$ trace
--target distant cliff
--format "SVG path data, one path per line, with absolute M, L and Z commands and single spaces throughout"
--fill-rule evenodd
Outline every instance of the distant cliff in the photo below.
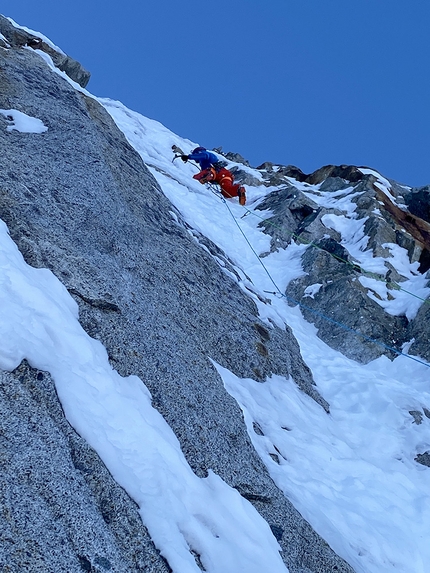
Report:
M 409 353 L 430 360 L 430 301 L 410 291 L 410 271 L 396 269 L 394 253 L 390 252 L 390 244 L 404 249 L 408 260 L 415 268 L 412 274 L 426 276 L 427 280 L 420 281 L 428 286 L 430 277 L 430 186 L 411 188 L 386 179 L 371 169 L 352 166 L 326 166 L 309 175 L 292 166 L 277 166 L 267 163 L 260 167 L 266 186 L 283 186 L 268 196 L 257 208 L 262 211 L 269 208 L 273 215 L 260 224 L 272 238 L 272 250 L 283 248 L 292 241 L 311 246 L 303 256 L 304 276 L 290 283 L 286 294 L 291 304 L 301 303 L 304 316 L 318 327 L 318 336 L 331 346 L 359 362 L 367 362 L 383 354 L 394 358 L 404 345 L 410 342 Z M 410 315 L 400 305 L 394 310 L 398 314 L 390 314 L 389 303 L 399 293 L 403 294 L 405 301 L 416 302 L 418 310 Z M 360 256 L 367 248 L 380 263 L 379 268 L 374 272 L 359 262 Z M 329 219 L 333 216 L 348 223 L 348 231 L 345 235 Z M 365 221 L 363 230 L 358 228 L 356 237 L 348 237 L 355 222 Z M 316 284 L 321 285 L 316 294 L 309 297 L 307 289 Z M 356 247 L 356 257 L 351 256 L 347 248 L 347 242 Z M 247 182 L 247 174 L 238 169 L 235 176 Z M 348 220 L 348 208 L 351 212 Z

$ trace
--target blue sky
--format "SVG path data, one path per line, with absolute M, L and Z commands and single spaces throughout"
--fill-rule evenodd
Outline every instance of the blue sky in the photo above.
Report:
M 296 165 L 307 173 L 327 164 L 367 165 L 400 182 L 415 186 L 430 185 L 430 78 L 428 69 L 430 58 L 430 3 L 426 0 L 253 0 L 220 0 L 216 2 L 159 0 L 99 1 L 53 2 L 49 0 L 2 0 L 0 11 L 20 24 L 42 32 L 71 56 L 79 60 L 93 74 L 88 89 L 96 95 L 119 100 L 132 109 L 160 122 L 178 134 L 209 148 L 222 146 L 223 150 L 239 152 L 255 167 L 265 161 Z

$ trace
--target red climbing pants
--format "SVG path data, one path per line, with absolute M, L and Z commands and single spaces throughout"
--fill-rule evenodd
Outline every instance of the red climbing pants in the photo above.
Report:
M 245 188 L 239 184 L 233 184 L 234 178 L 232 173 L 225 168 L 222 168 L 217 171 L 212 167 L 204 170 L 193 176 L 193 178 L 203 184 L 209 182 L 218 183 L 221 188 L 221 192 L 224 197 L 230 198 L 239 196 L 241 205 L 245 204 Z

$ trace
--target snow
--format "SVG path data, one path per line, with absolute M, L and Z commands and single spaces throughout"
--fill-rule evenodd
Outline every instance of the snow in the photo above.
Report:
M 430 526 L 429 470 L 413 461 L 416 454 L 430 448 L 430 420 L 423 416 L 423 423 L 417 426 L 408 411 L 422 409 L 430 404 L 428 365 L 423 362 L 414 362 L 401 355 L 392 362 L 383 357 L 365 366 L 357 364 L 331 349 L 316 337 L 316 328 L 304 320 L 299 309 L 288 306 L 284 299 L 269 292 L 283 292 L 289 281 L 303 274 L 300 258 L 306 246 L 293 245 L 258 259 L 256 255 L 269 252 L 269 239 L 258 226 L 262 216 L 270 217 L 270 213 L 253 214 L 253 208 L 269 190 L 247 186 L 247 216 L 235 200 L 224 201 L 192 179 L 195 168 L 178 160 L 172 163 L 171 145 L 175 144 L 187 151 L 197 145 L 179 138 L 164 127 L 125 108 L 119 103 L 104 99 L 102 103 L 143 159 L 149 164 L 162 189 L 192 228 L 214 241 L 236 265 L 239 276 L 248 276 L 258 297 L 246 289 L 244 278 L 238 283 L 255 300 L 262 319 L 291 327 L 299 343 L 303 357 L 312 370 L 319 391 L 330 404 L 330 415 L 297 388 L 293 381 L 274 376 L 264 384 L 239 379 L 220 365 L 216 365 L 226 387 L 242 408 L 251 439 L 275 482 L 325 540 L 360 573 L 423 572 L 430 558 L 430 546 L 424 533 Z M 349 190 L 329 194 L 306 186 L 306 193 L 320 193 L 320 204 L 329 201 L 333 208 L 337 197 L 345 215 L 326 215 L 322 222 L 340 233 L 342 243 L 365 268 L 384 276 L 388 270 L 383 257 L 375 257 L 367 247 L 368 239 L 364 231 L 365 219 L 357 219 Z M 421 287 L 427 282 L 405 258 L 405 251 L 395 245 L 387 245 L 392 265 L 411 280 L 422 280 Z M 413 304 L 420 306 L 423 302 L 403 293 L 405 311 Z M 263 429 L 264 436 L 257 435 L 253 429 L 253 421 Z M 312 285 L 308 295 L 317 295 L 318 285 Z M 278 454 L 279 465 L 269 454 Z M 264 297 L 271 299 L 271 305 L 263 303 Z M 420 294 L 427 296 L 430 289 L 423 289 Z
M 373 169 L 361 167 L 359 167 L 358 170 L 365 175 L 373 175 L 380 183 L 382 185 L 388 188 L 391 187 L 390 182 L 380 174 L 380 173 Z
M 267 466 L 275 482 L 293 502 L 299 511 L 330 544 L 335 551 L 346 558 L 357 572 L 424 572 L 430 556 L 427 534 L 429 522 L 430 503 L 428 469 L 415 468 L 410 453 L 422 445 L 423 435 L 429 438 L 430 429 L 413 424 L 407 410 L 421 406 L 423 398 L 423 381 L 409 388 L 385 359 L 357 370 L 343 357 L 328 356 L 316 365 L 320 390 L 332 406 L 330 417 L 311 399 L 300 391 L 292 380 L 273 375 L 264 385 L 249 379 L 240 379 L 221 366 L 216 365 L 227 389 L 240 405 L 254 446 Z M 261 428 L 263 435 L 257 434 L 253 429 L 254 422 Z M 270 454 L 278 456 L 278 462 L 274 461 Z
M 65 53 L 48 38 L 44 35 L 39 32 L 37 32 L 33 30 L 23 26 L 21 26 L 15 22 L 12 18 L 8 17 L 7 20 L 9 20 L 12 25 L 16 28 L 23 30 L 32 35 L 36 37 L 41 39 L 52 48 L 59 53 L 65 55 Z
M 386 243 L 381 246 L 389 250 L 392 258 L 388 259 L 396 270 L 407 279 L 398 284 L 402 288 L 388 289 L 385 283 L 369 277 L 360 277 L 359 279 L 362 285 L 369 289 L 368 296 L 386 310 L 390 314 L 396 316 L 405 315 L 409 320 L 413 320 L 422 304 L 422 300 L 429 296 L 430 290 L 427 285 L 428 281 L 425 277 L 418 272 L 419 262 L 410 263 L 406 249 L 392 243 Z M 376 292 L 378 296 L 373 295 L 371 291 Z
M 49 270 L 29 267 L 8 235 L 6 225 L 0 220 L 0 302 L 2 310 L 0 317 L 0 368 L 13 371 L 25 357 L 31 366 L 51 373 L 67 418 L 80 435 L 97 451 L 117 482 L 124 487 L 139 506 L 142 519 L 148 528 L 154 541 L 175 572 L 186 573 L 201 572 L 190 550 L 198 553 L 207 572 L 221 573 L 242 571 L 260 573 L 267 567 L 269 571 L 283 573 L 287 571 L 279 555 L 279 546 L 268 525 L 249 502 L 212 472 L 203 480 L 193 473 L 182 452 L 177 438 L 163 418 L 151 405 L 151 395 L 143 383 L 136 375 L 124 379 L 110 366 L 105 348 L 97 341 L 89 337 L 79 324 L 77 306 L 64 287 Z
M 306 187 L 307 191 L 304 191 L 304 195 L 306 196 L 314 202 L 329 209 L 331 208 L 344 211 L 352 218 L 356 217 L 355 212 L 357 205 L 351 201 L 352 199 L 360 195 L 360 192 L 350 193 L 354 189 L 352 187 L 332 192 L 322 192 L 317 189 L 315 189 L 313 193 L 308 192 L 309 187 Z
M 341 237 L 340 243 L 363 270 L 383 276 L 387 273 L 387 269 L 384 258 L 380 257 L 374 257 L 373 253 L 371 249 L 367 249 L 369 238 L 365 233 L 365 223 L 368 218 L 357 219 L 349 217 L 345 215 L 327 214 L 321 218 L 321 222 L 328 228 L 337 231 Z
M 317 283 L 310 285 L 305 289 L 304 293 L 304 297 L 309 297 L 314 299 L 316 294 L 317 294 L 322 287 L 324 285 L 321 283 Z
M 24 133 L 38 133 L 38 134 L 46 132 L 48 129 L 40 119 L 32 117 L 20 111 L 13 109 L 5 110 L 0 108 L 0 115 L 2 115 L 11 123 L 6 127 L 7 131 L 11 131 L 15 130 Z
M 80 92 L 87 96 L 96 100 L 98 99 L 85 89 L 81 87 L 78 83 L 73 80 L 63 71 L 56 67 L 50 55 L 45 52 L 44 51 L 27 47 L 23 47 L 26 49 L 36 54 L 43 59 L 53 72 L 61 77 L 71 85 L 75 90 Z
M 394 197 L 390 191 L 391 189 L 391 185 L 389 181 L 376 171 L 371 169 L 365 168 L 358 168 L 364 175 L 370 174 L 377 178 L 377 180 L 374 185 L 387 196 L 391 202 L 401 209 L 405 208 L 403 204 L 399 203 L 397 199 Z
M 201 233 L 225 251 L 239 277 L 230 273 L 247 295 L 253 298 L 263 321 L 291 328 L 322 396 L 330 403 L 330 415 L 297 388 L 293 380 L 274 375 L 264 383 L 239 378 L 214 362 L 227 390 L 242 409 L 251 440 L 277 485 L 325 540 L 360 573 L 427 573 L 430 560 L 430 545 L 426 536 L 430 526 L 430 470 L 414 461 L 416 454 L 430 448 L 430 420 L 425 415 L 421 424 L 416 424 L 409 411 L 430 408 L 429 365 L 401 355 L 391 362 L 385 356 L 366 365 L 357 364 L 325 345 L 316 335 L 316 328 L 304 320 L 299 307 L 290 307 L 280 295 L 290 280 L 303 275 L 300 258 L 307 246 L 293 244 L 270 254 L 270 240 L 257 225 L 271 214 L 253 210 L 270 190 L 262 186 L 248 187 L 246 209 L 233 200 L 224 200 L 191 178 L 197 168 L 190 162 L 172 161 L 171 145 L 179 145 L 186 153 L 198 144 L 177 136 L 157 122 L 130 111 L 118 101 L 99 99 L 155 176 L 163 191 L 190 226 L 196 241 Z M 68 420 L 99 454 L 115 478 L 138 503 L 143 522 L 175 573 L 200 572 L 190 549 L 197 552 L 208 573 L 286 571 L 270 528 L 248 502 L 212 472 L 204 480 L 193 474 L 170 427 L 151 405 L 150 393 L 137 376 L 123 378 L 111 368 L 104 347 L 85 333 L 79 324 L 76 304 L 50 271 L 28 267 L 9 236 L 5 225 L 0 221 L 0 367 L 12 371 L 25 357 L 32 366 L 51 373 Z M 301 185 L 319 205 L 328 200 L 345 214 L 327 214 L 323 223 L 340 234 L 342 244 L 365 269 L 385 275 L 387 268 L 384 257 L 373 257 L 364 230 L 365 220 L 358 220 L 347 190 L 340 194 L 324 194 L 316 187 Z M 423 297 L 428 296 L 425 280 L 408 261 L 399 246 L 388 244 L 390 262 Z M 395 291 L 397 311 L 413 314 L 412 296 Z M 377 281 L 361 283 L 379 296 L 389 312 L 388 295 Z M 41 53 L 47 63 L 77 89 L 82 90 Z M 372 171 L 389 194 L 388 181 Z M 261 173 L 247 167 L 248 172 L 261 181 Z M 312 285 L 307 294 L 316 296 L 319 285 Z M 260 437 L 253 429 L 254 421 L 264 431 Z M 214 257 L 222 269 L 225 263 Z
M 308 185 L 304 194 L 310 199 L 319 205 L 337 212 L 326 214 L 320 220 L 327 228 L 337 231 L 341 237 L 340 243 L 363 270 L 376 276 L 373 277 L 363 276 L 359 278 L 362 285 L 368 288 L 367 294 L 388 313 L 395 316 L 404 315 L 411 321 L 415 317 L 424 300 L 430 295 L 430 289 L 427 285 L 429 281 L 418 272 L 419 262 L 410 263 L 407 251 L 396 244 L 388 243 L 381 245 L 389 251 L 389 257 L 374 256 L 373 251 L 368 248 L 369 238 L 365 232 L 366 217 L 359 219 L 355 211 L 357 206 L 352 200 L 361 194 L 353 191 L 353 187 L 333 192 L 321 192 L 318 186 L 314 186 L 310 192 Z M 402 279 L 394 289 L 388 289 L 384 279 L 392 266 Z M 394 197 L 388 192 L 389 182 L 377 173 L 372 170 L 361 168 L 362 173 L 378 176 L 381 182 L 379 186 L 386 191 L 395 203 Z M 337 214 L 341 210 L 341 215 Z

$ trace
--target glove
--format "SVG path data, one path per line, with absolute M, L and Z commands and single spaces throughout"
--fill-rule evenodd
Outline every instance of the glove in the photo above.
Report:
M 184 163 L 186 163 L 188 160 L 188 155 L 181 155 L 181 158 Z

